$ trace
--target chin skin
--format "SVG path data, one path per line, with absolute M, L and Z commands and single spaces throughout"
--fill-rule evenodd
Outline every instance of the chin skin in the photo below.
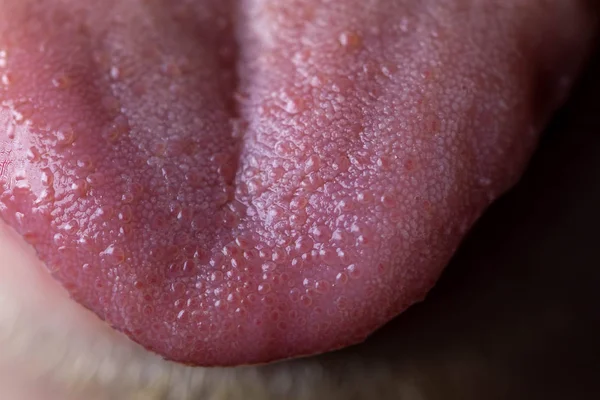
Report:
M 422 336 L 414 350 L 407 349 L 405 355 L 381 355 L 387 350 L 400 348 L 393 338 L 383 336 L 382 346 L 374 346 L 372 342 L 333 354 L 282 362 L 266 366 L 230 368 L 193 368 L 170 362 L 144 349 L 71 300 L 67 292 L 52 278 L 31 247 L 9 227 L 0 221 L 0 391 L 9 395 L 8 399 L 52 400 L 57 399 L 147 399 L 216 398 L 249 400 L 287 398 L 329 399 L 370 398 L 376 392 L 379 398 L 433 399 L 464 398 L 482 398 L 498 384 L 499 378 L 489 378 L 498 367 L 483 354 L 472 350 L 463 339 L 450 338 L 447 347 L 437 345 L 436 339 L 444 341 L 428 330 L 443 329 L 448 318 L 435 313 L 445 309 L 437 306 L 441 301 L 450 304 L 447 315 L 464 315 L 466 305 L 441 295 L 406 317 L 400 317 L 396 328 L 408 344 L 417 336 Z M 465 338 L 478 331 L 478 315 L 473 315 L 473 327 L 465 327 Z M 457 389 L 466 379 L 475 380 L 479 383 L 467 382 L 462 389 Z M 495 263 L 483 256 L 479 263 Z M 497 296 L 494 303 L 502 303 L 502 296 Z M 438 318 L 441 324 L 425 322 Z M 494 344 L 503 343 L 496 334 Z M 489 230 L 497 229 L 497 225 L 490 224 Z M 445 385 L 454 391 L 444 391 Z

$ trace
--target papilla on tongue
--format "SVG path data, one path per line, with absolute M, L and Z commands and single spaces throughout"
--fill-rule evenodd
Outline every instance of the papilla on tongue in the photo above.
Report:
M 484 1 L 360 1 L 327 2 L 266 0 L 145 2 L 37 1 L 10 1 L 0 16 L 0 154 L 5 178 L 0 189 L 0 214 L 36 248 L 40 258 L 76 300 L 139 343 L 169 359 L 197 365 L 236 365 L 317 353 L 356 343 L 426 294 L 470 226 L 491 201 L 518 180 L 549 112 L 561 102 L 583 59 L 591 25 L 579 7 L 514 0 L 500 6 Z

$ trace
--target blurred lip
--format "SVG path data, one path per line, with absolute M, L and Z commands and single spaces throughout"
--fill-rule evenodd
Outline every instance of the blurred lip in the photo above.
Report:
M 8 398 L 42 400 L 80 398 L 93 399 L 116 398 L 129 398 L 143 387 L 150 391 L 164 391 L 177 367 L 146 351 L 112 329 L 93 314 L 71 300 L 65 290 L 53 280 L 30 247 L 6 224 L 0 222 L 0 315 L 0 387 L 3 393 L 13 392 L 19 395 Z M 148 382 L 142 382 L 144 375 L 151 373 L 156 387 L 148 386 Z

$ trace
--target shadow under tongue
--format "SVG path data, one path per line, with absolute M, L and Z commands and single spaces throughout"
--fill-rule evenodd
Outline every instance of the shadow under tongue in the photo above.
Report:
M 600 52 L 597 53 L 587 73 L 567 106 L 555 117 L 527 173 L 515 189 L 495 203 L 472 230 L 438 284 L 425 301 L 398 317 L 363 344 L 335 353 L 288 363 L 289 369 L 322 366 L 325 375 L 356 394 L 354 398 L 396 398 L 400 395 L 421 399 L 532 399 L 597 398 L 600 394 L 597 373 L 600 368 L 600 312 L 600 276 L 597 231 L 600 224 L 600 133 L 600 103 L 594 100 L 600 90 Z M 267 367 L 265 373 L 275 372 Z

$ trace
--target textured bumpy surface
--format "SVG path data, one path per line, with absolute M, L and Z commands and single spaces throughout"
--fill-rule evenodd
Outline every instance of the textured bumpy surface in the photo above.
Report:
M 3 1 L 0 30 L 0 215 L 33 245 L 41 259 L 75 299 L 141 344 L 173 360 L 202 365 L 253 363 L 324 351 L 358 342 L 427 293 L 463 236 L 488 203 L 517 181 L 549 110 L 560 102 L 580 59 L 556 51 L 572 32 L 553 32 L 552 16 L 565 17 L 560 5 L 515 0 L 498 4 L 488 1 L 288 1 L 262 0 L 226 1 L 138 1 Z M 554 47 L 540 45 L 550 37 Z

